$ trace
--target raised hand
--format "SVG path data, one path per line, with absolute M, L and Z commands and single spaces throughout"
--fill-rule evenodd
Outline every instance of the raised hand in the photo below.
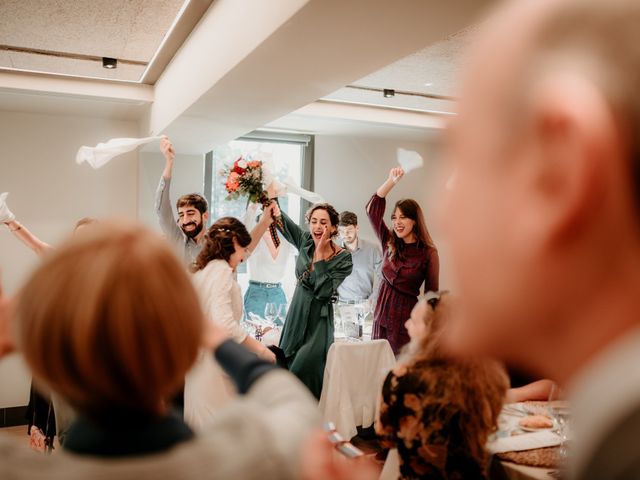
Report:
M 175 152 L 172 144 L 168 137 L 162 137 L 160 144 L 160 148 L 162 153 L 167 161 L 173 162 L 175 158 Z
M 318 247 L 316 248 L 320 251 L 323 251 L 328 247 L 331 240 L 330 228 L 329 225 L 325 225 L 323 233 L 318 243 Z
M 389 180 L 390 180 L 394 183 L 396 183 L 402 178 L 404 174 L 404 170 L 399 167 L 395 167 L 390 170 L 389 175 Z
M 263 207 L 263 213 L 261 217 L 260 221 L 265 222 L 268 224 L 272 223 L 274 216 L 278 216 L 280 213 L 276 202 L 272 200 L 269 204 Z M 276 212 L 277 209 L 277 214 Z

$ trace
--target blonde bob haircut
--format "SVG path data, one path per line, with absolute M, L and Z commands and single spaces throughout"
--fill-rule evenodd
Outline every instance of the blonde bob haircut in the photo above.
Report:
M 36 270 L 18 295 L 15 313 L 18 344 L 36 380 L 57 393 L 84 414 L 98 419 L 106 412 L 124 410 L 154 417 L 164 414 L 165 404 L 181 387 L 185 374 L 194 362 L 200 343 L 204 323 L 198 300 L 186 271 L 163 239 L 140 225 L 120 222 L 102 222 L 73 238 L 62 248 L 56 251 Z

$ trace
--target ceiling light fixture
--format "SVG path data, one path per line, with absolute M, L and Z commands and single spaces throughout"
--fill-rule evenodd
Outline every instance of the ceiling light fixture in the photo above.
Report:
M 458 101 L 455 97 L 444 95 L 419 92 L 415 92 L 391 89 L 385 89 L 356 85 L 348 85 L 343 88 L 380 93 L 387 98 L 395 96 L 404 96 L 419 97 L 436 100 L 453 101 Z
M 114 58 L 104 57 L 102 59 L 103 68 L 109 69 L 113 69 L 117 68 L 117 59 Z

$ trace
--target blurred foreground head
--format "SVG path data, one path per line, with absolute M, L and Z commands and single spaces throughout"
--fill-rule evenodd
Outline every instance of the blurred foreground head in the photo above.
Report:
M 640 3 L 636 0 L 524 0 L 511 3 L 484 25 L 471 53 L 460 94 L 459 114 L 448 131 L 448 162 L 457 173 L 440 214 L 451 246 L 462 311 L 455 319 L 451 344 L 462 351 L 489 353 L 562 379 L 639 321 L 637 310 L 630 316 L 630 302 L 637 302 L 640 265 Z
M 61 395 L 82 412 L 96 418 L 111 411 L 126 411 L 152 416 L 161 415 L 164 411 L 163 401 L 173 395 L 183 383 L 185 373 L 194 361 L 200 341 L 203 319 L 197 298 L 186 272 L 162 238 L 136 224 L 107 222 L 92 226 L 73 238 L 62 248 L 54 252 L 35 272 L 20 293 L 15 310 L 19 346 L 36 378 Z

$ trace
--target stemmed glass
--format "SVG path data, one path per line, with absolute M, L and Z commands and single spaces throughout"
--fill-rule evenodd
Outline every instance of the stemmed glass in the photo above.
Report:
M 566 459 L 568 455 L 568 450 L 566 444 L 569 435 L 570 411 L 568 403 L 561 398 L 561 392 L 557 384 L 553 383 L 549 394 L 548 403 L 548 412 L 554 424 L 554 431 L 560 438 L 559 454 L 562 459 Z
M 277 315 L 277 309 L 275 304 L 273 303 L 267 303 L 265 307 L 264 318 L 271 324 L 273 324 L 275 319 Z
M 287 304 L 280 304 L 278 307 L 276 315 L 278 325 L 284 325 L 285 319 L 286 321 L 287 309 Z

